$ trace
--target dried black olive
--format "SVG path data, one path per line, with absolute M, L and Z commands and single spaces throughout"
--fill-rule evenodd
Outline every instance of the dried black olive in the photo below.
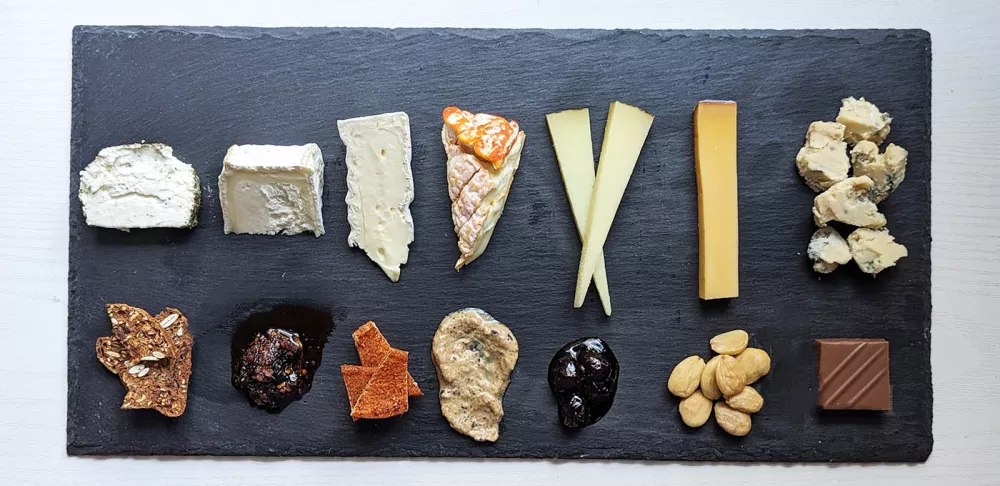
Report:
M 548 378 L 550 387 L 556 398 L 560 420 L 564 426 L 572 428 L 588 426 L 597 422 L 608 412 L 613 403 L 617 389 L 619 370 L 618 361 L 606 342 L 598 338 L 584 338 L 567 344 L 557 352 L 550 362 Z

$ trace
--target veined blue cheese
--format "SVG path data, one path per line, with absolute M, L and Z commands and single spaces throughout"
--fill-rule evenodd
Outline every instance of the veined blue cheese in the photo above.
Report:
M 171 147 L 160 143 L 139 143 L 108 147 L 101 150 L 93 162 L 80 172 L 80 185 L 78 194 L 88 225 L 123 230 L 146 228 L 192 228 L 197 225 L 197 215 L 201 201 L 200 179 L 191 165 L 185 163 L 173 156 Z
M 414 187 L 411 169 L 411 141 L 408 115 L 403 111 L 337 121 L 339 134 L 346 147 L 348 220 L 351 229 L 348 238 L 348 246 L 362 248 L 371 260 L 377 264 L 394 283 L 399 280 L 400 266 L 408 261 L 408 246 L 414 239 L 414 226 L 409 207 L 414 197 Z
M 322 217 L 322 200 L 324 165 L 320 148 L 314 143 L 298 146 L 248 145 L 233 145 L 228 150 L 223 163 L 223 170 L 219 177 L 219 195 L 223 212 L 225 233 L 272 235 L 282 233 L 292 235 L 310 231 L 318 237 L 325 233 Z

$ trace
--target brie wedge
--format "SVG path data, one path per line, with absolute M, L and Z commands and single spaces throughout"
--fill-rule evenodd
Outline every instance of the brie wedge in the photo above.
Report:
M 219 177 L 219 195 L 223 212 L 225 233 L 272 235 L 280 233 L 292 235 L 311 231 L 318 237 L 325 233 L 322 217 L 322 199 L 324 166 L 321 152 L 315 142 L 300 146 L 248 145 L 232 145 L 225 156 L 223 170 Z
M 414 197 L 414 187 L 411 169 L 411 140 L 408 114 L 398 112 L 338 121 L 339 135 L 346 147 L 348 221 L 351 228 L 348 238 L 348 246 L 361 248 L 373 262 L 379 265 L 393 283 L 399 280 L 400 266 L 408 261 L 408 246 L 414 239 L 414 226 L 409 206 Z
M 197 225 L 197 215 L 201 200 L 200 180 L 192 166 L 181 161 L 172 155 L 172 147 L 159 143 L 140 143 L 103 148 L 94 160 L 80 174 L 80 185 L 78 194 L 88 225 L 123 230 L 146 228 L 192 228 Z

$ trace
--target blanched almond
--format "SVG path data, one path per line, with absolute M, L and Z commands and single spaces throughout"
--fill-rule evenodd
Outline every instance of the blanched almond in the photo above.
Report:
M 716 355 L 708 361 L 701 375 L 700 386 L 702 394 L 707 398 L 711 400 L 716 400 L 722 398 L 722 394 L 717 385 L 716 374 L 717 365 L 722 356 L 723 355 Z
M 681 400 L 679 406 L 679 411 L 683 421 L 687 426 L 695 428 L 704 425 L 711 416 L 713 405 L 713 401 L 707 398 L 700 391 L 696 391 L 688 397 Z
M 676 365 L 669 377 L 667 386 L 669 391 L 676 396 L 686 398 L 692 395 L 698 388 L 700 383 L 701 375 L 705 367 L 705 361 L 700 357 L 695 355 L 686 358 Z
M 756 348 L 748 348 L 740 354 L 736 358 L 740 368 L 743 372 L 746 380 L 746 384 L 750 384 L 754 383 L 770 371 L 771 361 L 769 356 L 764 350 Z
M 752 424 L 750 415 L 744 412 L 734 409 L 725 403 L 720 401 L 715 404 L 714 409 L 715 417 L 717 422 L 723 430 L 732 435 L 741 437 L 746 435 L 750 432 Z
M 718 363 L 716 370 L 716 379 L 717 385 L 722 394 L 727 397 L 736 395 L 743 391 L 746 379 L 744 373 L 738 364 L 736 358 L 728 355 L 722 355 Z
M 741 392 L 726 399 L 726 403 L 731 407 L 737 410 L 747 413 L 757 413 L 762 407 L 764 402 L 762 397 L 752 386 L 745 386 Z
M 735 330 L 717 335 L 710 340 L 711 349 L 717 353 L 724 355 L 737 355 L 741 353 L 747 348 L 749 340 L 749 334 L 742 330 Z

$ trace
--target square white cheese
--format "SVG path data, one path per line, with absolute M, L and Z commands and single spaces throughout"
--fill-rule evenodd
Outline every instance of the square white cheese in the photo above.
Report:
M 197 215 L 201 200 L 200 180 L 193 167 L 174 157 L 170 146 L 157 143 L 140 143 L 103 148 L 94 160 L 80 174 L 80 185 L 78 194 L 88 225 L 123 230 L 146 228 L 192 228 L 197 225 Z
M 414 187 L 411 169 L 411 141 L 408 114 L 397 112 L 337 121 L 339 134 L 346 147 L 348 220 L 351 228 L 348 238 L 348 246 L 362 248 L 371 260 L 378 264 L 393 282 L 399 281 L 400 266 L 408 261 L 408 245 L 414 240 L 414 226 L 409 208 L 414 196 Z
M 291 235 L 312 231 L 317 237 L 325 233 L 322 217 L 322 200 L 324 165 L 322 155 L 318 145 L 312 143 L 300 146 L 250 145 L 232 145 L 225 156 L 223 170 L 219 177 L 219 195 L 223 212 L 225 233 L 272 235 L 280 233 Z

